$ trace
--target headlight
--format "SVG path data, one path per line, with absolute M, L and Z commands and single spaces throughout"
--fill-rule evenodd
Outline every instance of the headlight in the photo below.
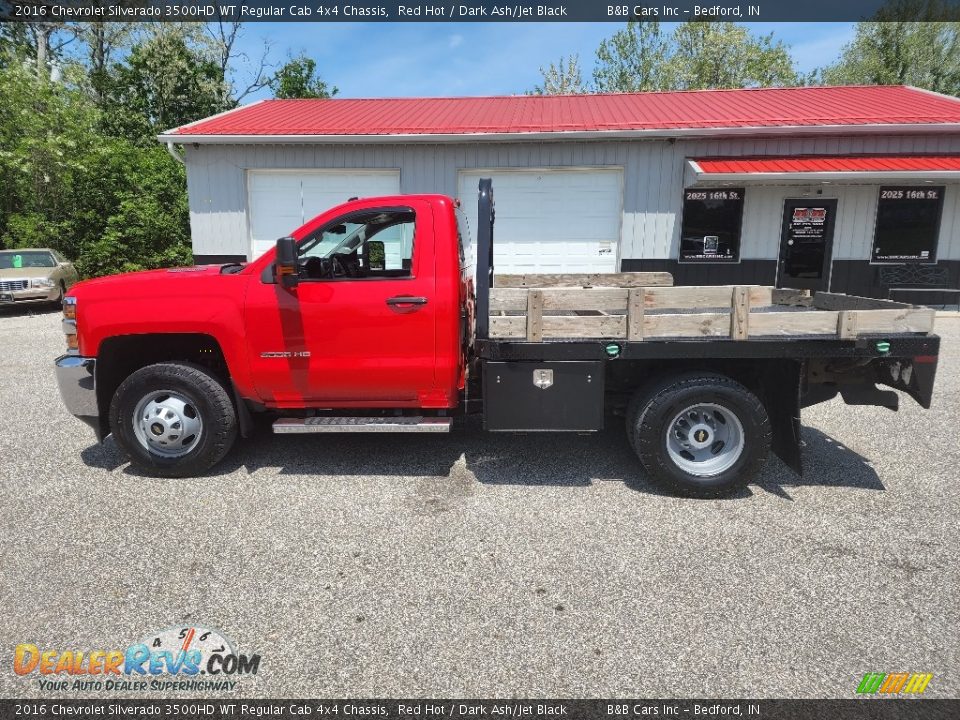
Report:
M 53 280 L 49 278 L 35 278 L 31 280 L 31 286 L 35 288 L 51 288 L 56 284 Z

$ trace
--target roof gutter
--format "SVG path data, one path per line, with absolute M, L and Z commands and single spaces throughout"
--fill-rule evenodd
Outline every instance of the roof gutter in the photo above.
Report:
M 219 134 L 210 135 L 168 132 L 157 136 L 160 142 L 208 144 L 368 144 L 391 143 L 452 143 L 477 142 L 645 139 L 672 139 L 758 136 L 847 135 L 920 134 L 960 134 L 960 123 L 826 125 L 810 126 L 761 126 L 714 128 L 685 128 L 638 130 L 606 130 L 539 132 L 467 133 L 351 134 L 347 135 Z

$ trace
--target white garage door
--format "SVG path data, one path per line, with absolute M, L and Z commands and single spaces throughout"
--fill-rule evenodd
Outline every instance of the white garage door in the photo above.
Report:
M 251 170 L 248 175 L 249 218 L 251 238 L 252 259 L 257 258 L 274 245 L 277 238 L 287 235 L 323 211 L 345 202 L 351 197 L 369 197 L 400 194 L 400 177 L 398 171 L 290 172 Z
M 494 272 L 502 273 L 616 272 L 622 209 L 622 173 L 619 169 L 579 170 L 460 172 L 459 195 L 471 224 L 475 224 L 477 216 L 477 188 L 480 177 L 492 177 L 496 215 L 494 235 Z

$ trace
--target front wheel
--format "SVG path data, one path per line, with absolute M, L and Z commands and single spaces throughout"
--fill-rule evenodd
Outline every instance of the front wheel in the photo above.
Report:
M 205 369 L 198 366 L 174 363 L 162 363 L 144 367 L 130 375 L 120 386 L 113 397 L 110 409 L 111 428 L 118 444 L 128 455 L 133 465 L 146 474 L 162 477 L 189 477 L 201 474 L 221 460 L 231 448 L 237 436 L 237 422 L 235 409 L 225 386 Z
M 745 486 L 755 474 L 767 456 L 771 440 L 771 425 L 765 408 L 756 396 L 742 385 L 725 376 L 703 373 L 690 373 L 667 379 L 638 393 L 631 403 L 627 416 L 627 431 L 633 448 L 653 480 L 679 494 L 696 497 L 718 497 L 728 495 Z

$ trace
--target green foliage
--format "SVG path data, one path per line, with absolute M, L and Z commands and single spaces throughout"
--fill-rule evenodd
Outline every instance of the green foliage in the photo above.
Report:
M 671 51 L 670 37 L 664 36 L 657 21 L 628 22 L 626 27 L 609 38 L 602 41 L 597 51 L 597 61 L 592 75 L 597 92 L 633 92 L 669 89 L 669 80 L 664 71 L 665 62 Z
M 673 51 L 667 61 L 666 74 L 673 89 L 735 88 L 788 86 L 797 84 L 798 80 L 788 48 L 782 43 L 773 39 L 773 34 L 753 36 L 746 26 L 725 22 L 689 22 L 678 25 L 673 38 Z
M 561 56 L 558 64 L 551 63 L 546 69 L 541 66 L 540 71 L 543 78 L 543 84 L 536 86 L 527 94 L 546 95 L 578 94 L 589 92 L 587 84 L 584 82 L 579 64 L 579 57 L 575 54 L 567 58 Z
M 284 99 L 319 98 L 330 98 L 339 92 L 338 88 L 328 86 L 316 73 L 316 61 L 302 54 L 290 59 L 280 68 L 270 81 L 269 85 L 277 98 Z
M 155 142 L 154 136 L 163 131 L 220 112 L 228 107 L 225 97 L 224 78 L 221 69 L 188 30 L 179 26 L 161 25 L 142 42 L 133 46 L 125 62 L 113 64 L 112 72 L 97 78 L 98 89 L 103 96 L 103 129 L 113 135 Z
M 600 44 L 593 74 L 596 90 L 602 92 L 625 92 L 719 88 L 761 87 L 795 85 L 799 80 L 787 47 L 769 35 L 754 36 L 746 26 L 728 22 L 681 22 L 670 35 L 664 35 L 657 21 L 631 23 Z
M 879 12 L 875 21 L 858 23 L 853 41 L 844 48 L 837 62 L 820 70 L 814 79 L 827 84 L 900 84 L 911 85 L 960 97 L 960 23 L 931 20 L 947 16 L 940 0 L 896 0 Z
M 190 262 L 188 216 L 183 169 L 155 142 L 149 145 L 121 137 L 106 137 L 102 134 L 103 114 L 85 91 L 41 80 L 20 65 L 0 69 L 0 184 L 5 190 L 0 196 L 0 247 L 53 247 L 77 262 L 78 268 L 86 276 Z

